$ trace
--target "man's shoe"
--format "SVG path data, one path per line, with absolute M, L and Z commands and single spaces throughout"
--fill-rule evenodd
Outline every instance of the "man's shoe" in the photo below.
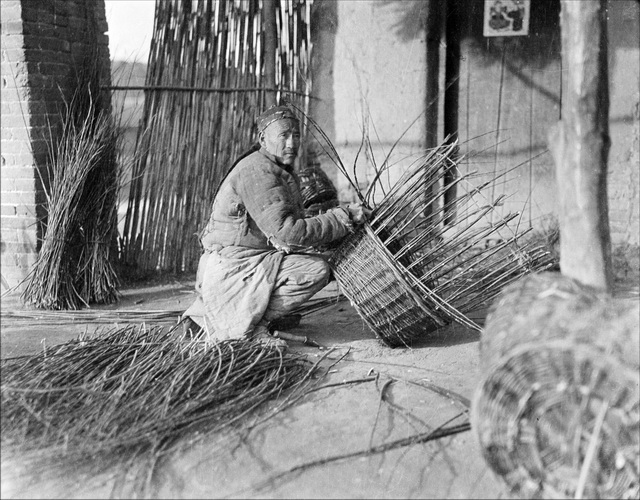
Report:
M 257 342 L 265 346 L 269 347 L 273 347 L 278 349 L 285 350 L 289 347 L 286 341 L 280 338 L 277 338 L 270 334 L 266 327 L 262 326 L 257 326 L 254 330 L 248 337 L 252 340 Z
M 189 317 L 184 317 L 181 322 L 183 327 L 183 333 L 188 334 L 193 338 L 199 336 L 203 332 L 203 328 L 199 324 Z

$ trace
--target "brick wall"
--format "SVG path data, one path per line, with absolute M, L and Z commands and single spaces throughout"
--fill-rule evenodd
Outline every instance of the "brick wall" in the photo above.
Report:
M 49 143 L 54 142 L 62 110 L 76 89 L 79 73 L 89 65 L 97 65 L 102 84 L 110 84 L 110 66 L 104 0 L 1 0 L 0 15 L 2 19 L 1 100 L 2 125 L 1 134 L 1 231 L 0 240 L 2 291 L 11 290 L 17 294 L 21 289 L 21 284 L 35 261 L 44 229 L 45 205 L 46 162 Z

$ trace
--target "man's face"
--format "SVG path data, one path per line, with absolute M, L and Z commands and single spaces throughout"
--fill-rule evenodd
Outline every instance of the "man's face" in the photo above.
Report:
M 293 165 L 297 156 L 300 145 L 300 134 L 297 121 L 288 118 L 274 121 L 267 126 L 260 136 L 260 144 L 271 154 L 275 156 L 280 163 L 289 166 Z

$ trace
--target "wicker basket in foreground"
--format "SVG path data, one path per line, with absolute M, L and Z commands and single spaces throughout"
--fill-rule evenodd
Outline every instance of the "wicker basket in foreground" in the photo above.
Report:
M 469 174 L 465 176 L 456 171 L 458 195 L 444 210 L 441 204 L 446 187 L 442 181 L 443 177 L 457 168 L 456 147 L 449 144 L 433 149 L 402 176 L 375 207 L 371 220 L 342 242 L 329 260 L 342 290 L 369 326 L 389 347 L 410 346 L 416 340 L 445 325 L 455 321 L 475 330 L 482 329 L 466 315 L 487 304 L 507 284 L 529 272 L 550 267 L 554 262 L 550 252 L 541 246 L 523 244 L 520 239 L 527 231 L 520 233 L 509 228 L 508 224 L 517 214 L 502 217 L 494 210 L 501 200 L 487 202 L 483 192 L 495 179 L 465 191 Z M 456 224 L 445 225 L 445 219 L 450 212 L 457 213 Z M 490 235 L 500 241 L 490 248 L 484 245 Z
M 472 402 L 472 425 L 487 464 L 511 488 L 511 493 L 526 498 L 638 498 L 640 473 L 639 342 L 639 311 L 637 302 L 625 302 L 597 294 L 558 274 L 543 273 L 526 277 L 505 289 L 490 310 L 481 341 L 482 378 Z

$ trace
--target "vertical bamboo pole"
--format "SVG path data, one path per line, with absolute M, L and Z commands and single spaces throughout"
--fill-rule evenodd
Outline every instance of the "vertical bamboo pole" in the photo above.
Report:
M 264 88 L 276 89 L 276 62 L 277 40 L 276 11 L 275 0 L 263 0 L 263 7 L 262 11 L 264 31 Z M 267 108 L 276 104 L 276 92 L 267 90 L 265 98 Z
M 560 205 L 559 221 L 561 238 L 560 245 L 560 265 L 563 274 L 585 284 L 609 291 L 612 283 L 611 247 L 608 217 L 607 188 L 607 162 L 610 143 L 608 128 L 609 105 L 607 55 L 606 0 L 587 0 L 581 1 L 561 0 L 562 53 L 563 67 L 566 68 L 567 89 L 562 101 L 562 119 L 551 133 L 549 140 L 555 163 Z
M 442 25 L 444 5 L 443 0 L 428 0 L 426 12 L 426 55 L 425 124 L 425 148 L 432 149 L 438 147 L 438 125 L 440 81 L 440 46 L 442 35 Z M 430 202 L 425 208 L 424 213 L 426 217 L 430 216 L 436 208 Z M 433 199 L 433 186 L 430 186 L 424 194 L 427 199 Z
M 443 130 L 445 137 L 449 137 L 448 142 L 453 144 L 458 138 L 459 77 L 460 71 L 460 8 L 458 0 L 451 0 L 446 3 L 447 9 L 445 27 L 446 46 L 445 69 L 444 114 Z M 445 172 L 443 182 L 448 188 L 444 193 L 445 212 L 444 225 L 450 225 L 455 222 L 455 203 L 451 203 L 456 199 L 455 170 L 450 169 Z
M 428 5 L 426 11 L 426 83 L 425 96 L 426 100 L 425 125 L 426 132 L 425 143 L 426 148 L 434 148 L 438 146 L 438 119 L 439 97 L 439 82 L 440 48 L 442 25 L 442 16 L 443 4 L 442 0 L 428 0 Z

